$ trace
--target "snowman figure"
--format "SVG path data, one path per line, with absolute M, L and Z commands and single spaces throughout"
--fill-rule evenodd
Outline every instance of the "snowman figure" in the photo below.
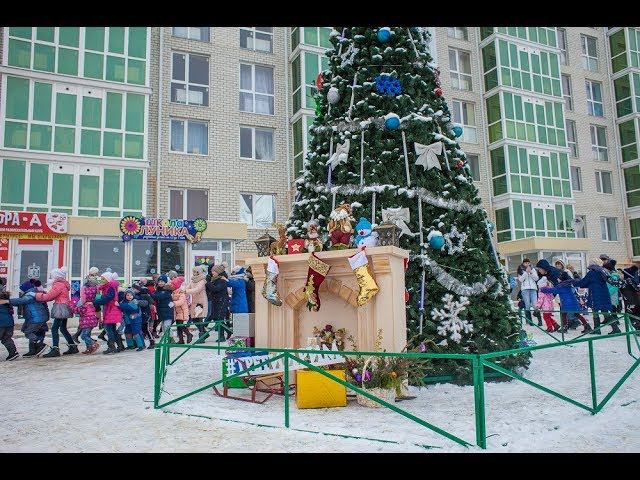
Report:
M 372 225 L 368 219 L 361 217 L 358 222 L 355 229 L 356 231 L 355 243 L 358 248 L 367 247 L 372 247 L 377 246 L 378 242 L 378 233 L 373 231 Z

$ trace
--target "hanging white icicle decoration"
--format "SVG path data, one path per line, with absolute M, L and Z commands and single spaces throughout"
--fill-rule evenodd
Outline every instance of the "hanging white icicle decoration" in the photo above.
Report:
M 419 321 L 419 333 L 422 334 L 423 328 L 424 315 L 425 293 L 425 281 L 426 273 L 424 264 L 422 265 L 421 288 L 419 311 L 420 312 Z M 422 201 L 418 198 L 418 210 L 419 232 L 420 248 L 422 254 L 424 250 L 423 226 Z
M 333 169 L 330 164 L 330 161 L 333 155 L 333 133 L 332 131 L 330 138 L 330 142 L 329 159 L 327 163 L 328 165 L 327 187 L 330 191 L 331 190 L 332 180 L 332 171 Z
M 403 144 L 404 153 L 405 165 L 407 183 L 407 187 L 410 187 L 410 179 L 409 162 L 407 148 L 406 138 L 404 130 L 401 133 Z
M 358 72 L 356 72 L 354 76 L 353 82 L 351 88 L 351 94 L 349 110 L 348 109 L 347 118 L 349 122 L 351 119 L 351 113 L 353 108 L 355 96 L 355 88 L 357 81 Z
M 420 56 L 418 51 L 414 40 L 409 27 L 407 29 L 408 34 L 414 50 L 416 57 L 416 58 L 419 62 L 420 59 Z
M 446 149 L 446 145 L 443 144 L 442 150 L 445 158 L 445 164 L 447 171 L 450 171 L 450 169 L 448 157 Z M 436 122 L 437 125 L 439 130 L 440 134 L 444 137 L 444 135 L 442 135 L 442 129 L 439 123 Z M 443 138 L 443 143 L 444 141 L 444 139 Z
M 372 211 L 371 224 L 374 225 L 375 225 L 375 221 L 376 201 L 376 193 L 377 192 L 373 191 L 372 196 Z
M 361 132 L 360 161 L 360 187 L 362 188 L 364 185 L 364 130 L 361 131 Z

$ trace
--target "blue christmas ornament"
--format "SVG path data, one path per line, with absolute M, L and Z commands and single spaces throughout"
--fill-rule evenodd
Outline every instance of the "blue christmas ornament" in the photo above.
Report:
M 429 243 L 430 247 L 436 250 L 440 250 L 444 246 L 445 242 L 444 236 L 440 235 L 432 235 L 430 239 L 429 238 Z
M 387 73 L 383 73 L 375 78 L 375 85 L 378 92 L 385 95 L 394 96 L 398 95 L 402 92 L 402 88 L 399 80 L 393 76 Z
M 378 30 L 377 37 L 380 42 L 386 43 L 389 40 L 391 35 L 391 31 L 389 27 L 382 27 Z
M 460 137 L 462 135 L 463 131 L 463 130 L 462 126 L 459 125 L 455 125 L 452 129 L 453 132 L 456 138 Z
M 398 115 L 393 113 L 391 113 L 385 116 L 385 127 L 390 130 L 396 130 L 400 125 L 400 119 Z
M 488 227 L 490 232 L 493 232 L 494 230 L 494 225 L 490 222 L 488 222 Z

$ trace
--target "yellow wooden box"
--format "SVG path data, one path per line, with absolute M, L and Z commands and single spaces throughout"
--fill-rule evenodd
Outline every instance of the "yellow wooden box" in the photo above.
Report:
M 309 408 L 343 407 L 347 405 L 346 391 L 346 387 L 328 378 L 317 372 L 308 370 L 300 370 L 296 372 L 297 377 L 296 398 L 297 407 L 302 409 Z M 342 380 L 345 380 L 345 370 L 327 370 L 328 373 L 337 377 Z

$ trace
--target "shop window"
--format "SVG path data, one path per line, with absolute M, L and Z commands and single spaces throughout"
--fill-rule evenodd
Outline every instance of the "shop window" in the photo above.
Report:
M 121 239 L 89 239 L 89 266 L 98 268 L 100 272 L 104 272 L 108 268 L 119 275 L 120 279 L 124 279 L 124 255 L 125 245 Z
M 71 278 L 80 280 L 82 276 L 82 258 L 83 240 L 75 238 L 71 240 L 71 269 L 70 267 Z
M 160 272 L 165 273 L 171 270 L 175 270 L 180 275 L 184 275 L 185 269 L 184 269 L 185 247 L 185 242 L 181 241 L 160 241 Z
M 135 240 L 131 242 L 132 256 L 132 267 L 131 274 L 132 278 L 150 277 L 154 274 L 158 273 L 158 258 L 159 242 L 150 240 Z
M 199 242 L 192 245 L 192 252 L 197 255 L 197 251 L 206 251 L 212 253 L 215 259 L 215 264 L 219 264 L 225 261 L 229 266 L 233 265 L 233 242 L 226 240 L 202 240 Z

